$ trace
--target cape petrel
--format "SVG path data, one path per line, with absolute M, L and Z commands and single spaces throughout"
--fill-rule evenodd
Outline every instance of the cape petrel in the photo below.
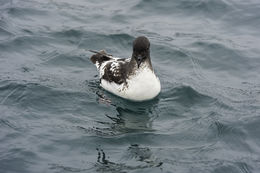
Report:
M 106 90 L 118 96 L 134 101 L 143 101 L 152 99 L 158 95 L 161 89 L 160 82 L 158 78 L 155 74 L 153 69 L 150 57 L 150 43 L 148 39 L 144 36 L 140 36 L 133 41 L 133 50 L 132 57 L 125 59 L 114 57 L 103 50 L 99 52 L 95 51 L 90 51 L 96 53 L 89 58 L 96 66 L 99 72 L 100 81 L 100 85 Z

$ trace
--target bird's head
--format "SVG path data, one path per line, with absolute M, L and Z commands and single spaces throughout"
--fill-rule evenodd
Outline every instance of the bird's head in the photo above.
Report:
M 132 56 L 135 60 L 137 64 L 138 69 L 140 66 L 145 60 L 150 58 L 150 44 L 149 40 L 145 37 L 143 36 L 139 36 L 141 37 L 136 38 L 133 43 L 133 52 Z

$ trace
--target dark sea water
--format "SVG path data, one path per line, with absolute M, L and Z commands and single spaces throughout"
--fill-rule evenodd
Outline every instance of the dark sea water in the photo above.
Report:
M 72 172 L 97 173 L 234 173 L 260 173 L 260 0 L 168 0 L 162 1 L 154 0 L 112 1 L 80 0 L 0 0 L 0 173 L 68 173 Z M 96 69 L 89 59 L 91 55 L 86 49 L 104 50 L 118 57 L 131 57 L 133 39 L 142 34 L 150 39 L 152 63 L 162 85 L 162 91 L 158 97 L 148 102 L 136 103 L 125 100 L 108 93 L 100 87 Z

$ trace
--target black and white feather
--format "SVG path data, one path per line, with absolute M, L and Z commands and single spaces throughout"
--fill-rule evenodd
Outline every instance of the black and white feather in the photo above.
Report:
M 136 101 L 140 101 L 152 99 L 159 94 L 161 88 L 159 79 L 156 76 L 153 70 L 150 58 L 150 50 L 149 52 L 150 44 L 146 37 L 138 37 L 133 44 L 133 53 L 131 58 L 126 58 L 126 59 L 114 57 L 112 55 L 108 54 L 103 50 L 99 52 L 95 51 L 90 51 L 95 53 L 91 58 L 92 63 L 95 64 L 99 72 L 100 79 L 100 83 L 103 88 L 121 97 L 132 100 Z

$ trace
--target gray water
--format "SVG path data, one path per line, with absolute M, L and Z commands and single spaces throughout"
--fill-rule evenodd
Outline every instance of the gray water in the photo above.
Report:
M 71 172 L 148 173 L 170 172 L 177 173 L 239 173 L 260 172 L 260 8 L 260 1 L 256 0 L 167 0 L 163 1 L 151 0 L 116 1 L 76 0 L 0 0 L 0 173 L 67 173 Z M 107 92 L 100 87 L 96 69 L 89 59 L 92 54 L 85 49 L 104 50 L 116 56 L 127 58 L 131 56 L 132 42 L 136 37 L 143 35 L 148 37 L 151 43 L 151 56 L 154 69 L 161 81 L 162 91 L 158 97 L 148 102 L 136 103 L 122 99 Z

